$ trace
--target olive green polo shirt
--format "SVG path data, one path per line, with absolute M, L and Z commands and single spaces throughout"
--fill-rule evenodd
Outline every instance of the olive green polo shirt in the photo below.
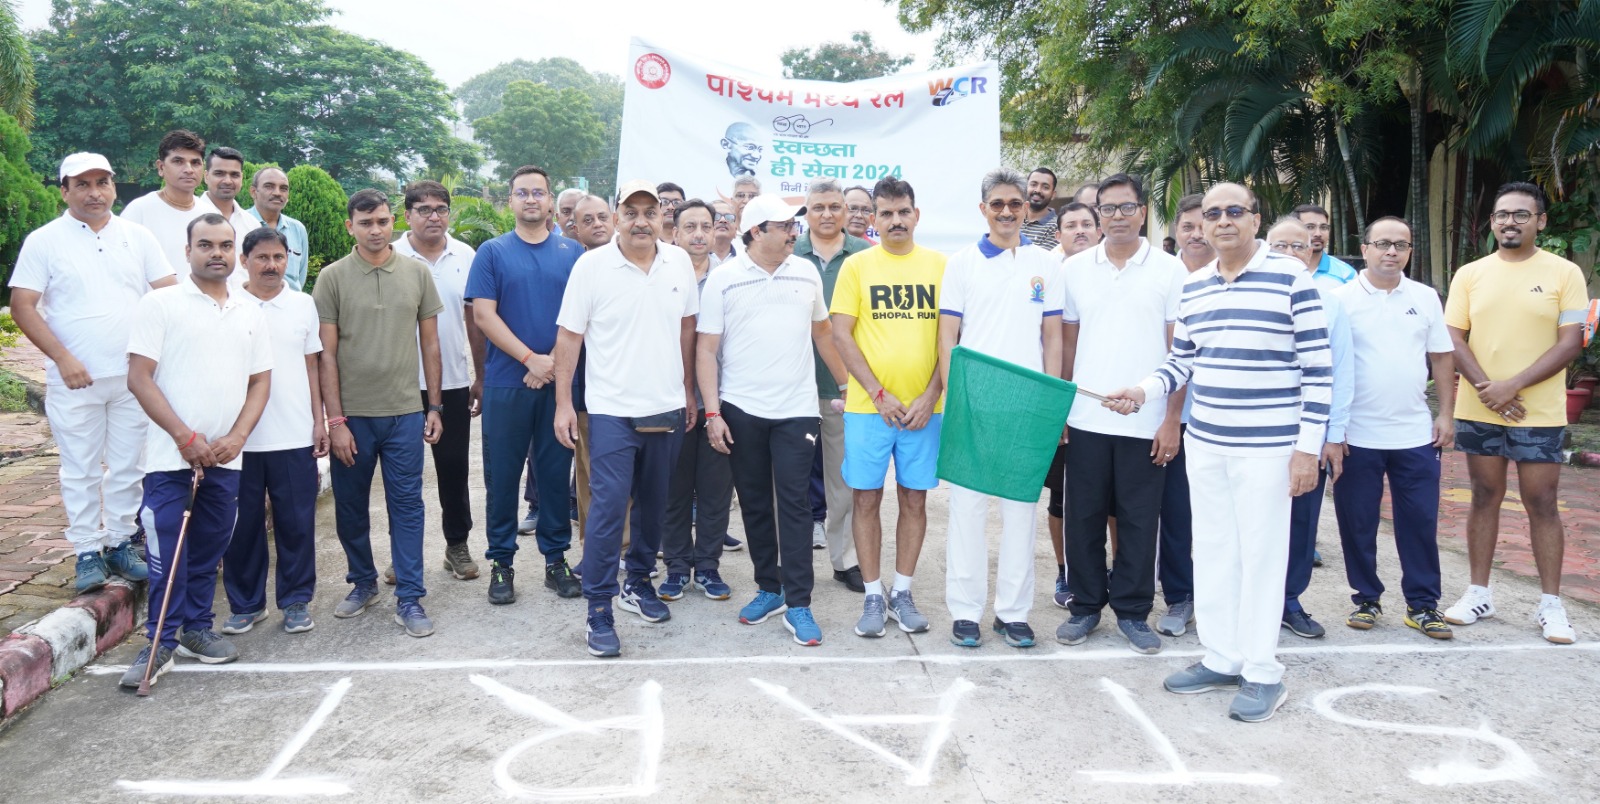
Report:
M 873 243 L 846 233 L 843 247 L 825 265 L 813 250 L 810 232 L 798 236 L 793 251 L 794 255 L 807 260 L 817 267 L 822 279 L 826 303 L 830 305 L 836 283 L 845 258 L 852 254 L 872 248 Z M 842 397 L 831 373 L 813 345 L 818 396 L 824 399 L 837 399 Z
M 321 323 L 338 326 L 337 355 L 341 404 L 345 416 L 372 417 L 397 416 L 420 412 L 423 406 L 416 387 L 420 361 L 418 347 L 418 322 L 436 316 L 444 309 L 428 266 L 418 260 L 398 254 L 393 248 L 383 265 L 373 266 L 352 249 L 352 253 L 320 270 L 313 293 Z

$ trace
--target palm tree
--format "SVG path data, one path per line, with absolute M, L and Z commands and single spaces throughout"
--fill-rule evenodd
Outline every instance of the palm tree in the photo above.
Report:
M 36 87 L 33 61 L 27 39 L 19 27 L 13 0 L 0 0 L 0 109 L 10 114 L 26 129 L 32 126 L 34 115 L 34 94 Z

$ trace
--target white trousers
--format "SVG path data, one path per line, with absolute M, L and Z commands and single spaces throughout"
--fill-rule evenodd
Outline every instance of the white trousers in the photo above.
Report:
M 853 492 L 843 481 L 841 470 L 844 453 L 844 433 L 843 414 L 832 409 L 830 399 L 819 398 L 820 432 L 823 449 L 823 467 L 825 500 L 828 511 L 824 527 L 830 560 L 834 570 L 842 571 L 859 565 L 853 534 Z
M 1275 658 L 1283 609 L 1291 503 L 1289 492 L 1289 456 L 1239 457 L 1220 454 L 1186 437 L 1187 466 L 1193 522 L 1194 600 L 1198 636 L 1206 651 L 1202 664 L 1215 672 L 1242 675 L 1246 681 L 1271 684 L 1280 682 L 1285 668 Z
M 951 483 L 949 523 L 946 542 L 947 606 L 953 619 L 981 622 L 986 601 L 989 564 L 986 525 L 989 496 Z M 996 575 L 994 607 L 995 615 L 1004 622 L 1026 622 L 1032 605 L 1034 589 L 1035 503 L 996 499 L 999 505 L 1002 523 Z
M 143 477 L 141 466 L 148 419 L 127 386 L 125 375 L 95 379 L 91 386 L 73 391 L 64 385 L 49 385 L 46 397 L 46 413 L 60 457 L 60 494 L 68 520 L 66 535 L 77 553 L 93 552 L 120 544 L 137 532 L 136 517 L 142 501 Z

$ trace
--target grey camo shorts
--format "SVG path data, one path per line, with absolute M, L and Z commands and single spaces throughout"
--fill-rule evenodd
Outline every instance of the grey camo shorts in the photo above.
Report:
M 1516 427 L 1466 420 L 1456 420 L 1456 449 L 1467 454 L 1499 457 L 1518 462 L 1562 463 L 1565 427 Z

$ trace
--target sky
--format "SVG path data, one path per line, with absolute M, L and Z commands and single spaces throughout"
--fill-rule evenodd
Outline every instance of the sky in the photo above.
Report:
M 781 74 L 781 52 L 794 47 L 812 47 L 826 41 L 847 41 L 853 30 L 871 31 L 876 44 L 895 55 L 914 54 L 913 71 L 928 68 L 934 52 L 934 35 L 911 35 L 900 28 L 893 8 L 878 0 L 808 0 L 804 3 L 693 3 L 628 0 L 576 3 L 518 0 L 326 0 L 336 12 L 330 22 L 344 29 L 418 55 L 452 89 L 479 73 L 513 59 L 571 58 L 591 70 L 621 75 L 630 69 L 627 58 L 630 38 L 642 35 L 663 47 L 701 55 L 760 74 Z M 23 29 L 29 30 L 47 25 L 51 0 L 20 0 L 19 9 Z

